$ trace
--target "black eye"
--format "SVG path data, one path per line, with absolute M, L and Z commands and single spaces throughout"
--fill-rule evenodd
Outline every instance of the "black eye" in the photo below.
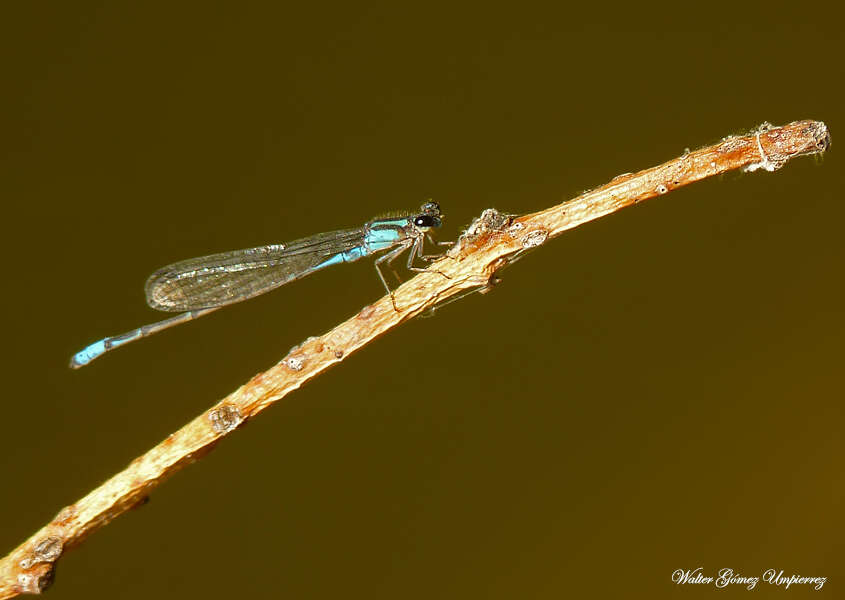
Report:
M 441 223 L 440 218 L 436 216 L 426 215 L 419 215 L 415 217 L 413 222 L 415 226 L 422 228 L 435 228 L 440 227 Z

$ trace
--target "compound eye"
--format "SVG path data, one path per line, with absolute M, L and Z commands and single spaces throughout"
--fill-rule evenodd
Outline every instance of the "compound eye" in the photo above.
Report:
M 414 218 L 414 225 L 422 229 L 436 228 L 441 225 L 441 221 L 439 217 L 430 215 L 419 215 Z

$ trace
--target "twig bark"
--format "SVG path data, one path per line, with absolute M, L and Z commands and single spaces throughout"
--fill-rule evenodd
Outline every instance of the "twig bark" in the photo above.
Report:
M 630 205 L 707 177 L 740 168 L 775 170 L 796 156 L 825 152 L 830 142 L 829 131 L 823 122 L 803 121 L 776 128 L 766 124 L 747 135 L 729 137 L 720 142 L 635 174 L 620 175 L 607 184 L 547 210 L 516 218 L 487 209 L 469 228 L 447 255 L 394 291 L 395 308 L 389 296 L 381 299 L 322 336 L 311 338 L 291 350 L 283 360 L 265 372 L 258 375 L 133 462 L 128 467 L 73 504 L 62 509 L 53 520 L 0 561 L 0 599 L 44 591 L 51 582 L 56 561 L 68 549 L 127 510 L 141 504 L 162 481 L 209 451 L 219 440 L 246 421 L 391 328 L 451 298 L 473 290 L 483 291 L 495 281 L 496 273 L 523 251 L 536 247 L 562 232 Z

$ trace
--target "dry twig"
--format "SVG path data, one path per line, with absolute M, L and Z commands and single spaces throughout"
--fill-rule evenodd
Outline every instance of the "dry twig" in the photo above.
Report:
M 516 218 L 487 209 L 444 257 L 395 290 L 396 311 L 388 295 L 322 336 L 312 338 L 291 350 L 281 362 L 250 381 L 133 462 L 128 467 L 73 504 L 61 510 L 52 521 L 0 561 L 0 600 L 24 593 L 40 593 L 49 586 L 57 559 L 68 549 L 122 513 L 141 503 L 163 480 L 209 451 L 221 438 L 310 379 L 395 326 L 451 298 L 473 290 L 483 291 L 493 282 L 496 273 L 521 252 L 537 246 L 568 229 L 693 182 L 738 168 L 775 170 L 795 156 L 825 152 L 831 139 L 823 122 L 801 121 L 778 128 L 765 124 L 748 135 L 729 137 L 715 145 L 692 152 L 658 166 L 637 173 L 618 176 L 607 184 L 548 210 Z

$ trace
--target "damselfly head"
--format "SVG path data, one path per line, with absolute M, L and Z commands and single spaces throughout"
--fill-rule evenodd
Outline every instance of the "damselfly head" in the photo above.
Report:
M 425 232 L 433 228 L 440 227 L 442 222 L 440 208 L 436 202 L 429 202 L 421 206 L 421 214 L 414 217 L 413 222 L 418 229 Z

